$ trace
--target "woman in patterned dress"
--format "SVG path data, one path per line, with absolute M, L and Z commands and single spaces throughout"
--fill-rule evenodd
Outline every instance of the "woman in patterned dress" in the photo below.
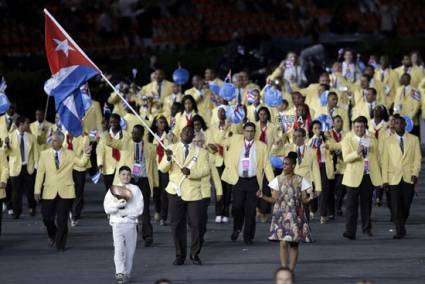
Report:
M 296 165 L 297 154 L 291 151 L 283 161 L 283 173 L 270 182 L 269 186 L 272 190 L 272 196 L 270 197 L 261 194 L 259 190 L 258 197 L 274 204 L 271 223 L 269 240 L 276 241 L 280 241 L 280 251 L 281 265 L 294 271 L 298 256 L 298 246 L 299 242 L 311 242 L 311 237 L 310 230 L 304 210 L 303 203 L 307 203 L 310 201 L 309 192 L 312 193 L 312 186 L 310 182 L 298 175 L 294 174 L 294 170 Z

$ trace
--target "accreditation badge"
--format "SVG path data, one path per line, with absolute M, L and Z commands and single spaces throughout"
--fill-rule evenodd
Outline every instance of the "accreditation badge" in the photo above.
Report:
M 135 163 L 132 168 L 132 175 L 136 177 L 141 177 L 142 175 L 142 165 L 139 163 Z

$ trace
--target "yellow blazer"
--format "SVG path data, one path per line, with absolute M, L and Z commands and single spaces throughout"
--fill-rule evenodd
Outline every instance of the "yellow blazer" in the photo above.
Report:
M 135 154 L 135 147 L 134 142 L 129 134 L 122 139 L 113 139 L 108 135 L 103 135 L 102 138 L 104 138 L 105 144 L 110 147 L 119 149 L 121 151 L 121 155 L 120 160 L 116 168 L 118 169 L 122 166 L 127 165 L 131 170 L 135 162 L 134 160 Z M 158 170 L 156 160 L 156 147 L 151 143 L 144 141 L 143 146 L 144 159 L 145 159 L 146 172 L 151 192 L 153 192 L 153 188 L 159 186 L 159 181 Z M 116 171 L 114 180 L 114 184 L 117 184 L 119 181 L 118 175 L 118 171 Z
M 346 163 L 346 168 L 343 179 L 342 184 L 353 188 L 357 188 L 360 184 L 362 180 L 364 173 L 364 160 L 363 156 L 359 155 L 357 151 L 359 143 L 355 134 L 351 132 L 345 136 L 341 143 L 344 162 Z M 365 134 L 369 141 L 368 159 L 369 167 L 369 174 L 373 185 L 378 186 L 382 185 L 381 174 L 381 170 L 379 164 L 378 158 L 379 152 L 377 140 L 369 134 Z
M 424 77 L 423 69 L 417 66 L 413 66 L 410 68 L 410 72 L 409 73 L 411 77 L 411 85 L 415 88 L 417 88 L 420 82 Z M 397 73 L 399 81 L 400 81 L 401 77 L 405 72 L 404 71 L 404 67 L 402 66 L 400 66 L 393 70 Z
M 406 87 L 400 86 L 397 91 L 394 102 L 394 113 L 398 113 L 401 115 L 406 115 L 410 117 L 413 121 L 415 125 L 419 125 L 419 112 L 421 109 L 424 99 L 425 94 L 421 94 L 422 97 L 419 101 L 413 98 L 412 97 L 411 92 L 417 89 L 414 89 L 410 86 Z
M 370 82 L 369 87 L 370 87 L 375 89 L 377 93 L 377 102 L 380 104 L 385 104 L 386 99 L 385 98 L 385 92 L 383 83 L 379 80 L 375 79 L 375 77 L 373 77 Z M 360 100 L 365 101 L 365 99 L 363 95 L 363 89 L 361 88 L 360 81 L 358 81 L 354 84 L 353 88 L 355 91 L 354 90 L 355 103 L 356 105 L 359 101 Z
M 9 176 L 9 172 L 8 165 L 7 161 L 6 156 L 3 150 L 0 150 L 0 182 L 2 182 L 5 184 L 6 184 Z M 6 196 L 5 188 L 0 188 L 0 200 L 1 200 L 7 197 Z
M 103 117 L 101 107 L 99 102 L 95 100 L 92 100 L 92 104 L 85 115 L 83 119 L 83 130 L 86 134 L 93 130 L 101 131 L 102 129 L 102 119 Z
M 35 121 L 30 124 L 30 129 L 31 135 L 32 133 L 35 138 L 37 143 L 36 147 L 38 152 L 38 157 L 40 153 L 40 152 L 48 148 L 49 146 L 47 143 L 47 139 L 49 134 L 52 130 L 53 124 L 47 121 L 43 121 L 43 128 L 39 127 L 40 123 L 37 121 Z
M 202 116 L 207 124 L 208 126 L 210 123 L 211 115 L 211 111 L 214 107 L 211 100 L 212 92 L 207 89 L 203 89 L 200 91 L 193 87 L 192 88 L 185 91 L 184 94 L 187 95 L 191 95 L 195 100 L 197 104 L 199 114 Z M 201 94 L 202 91 L 202 96 Z
M 43 187 L 42 199 L 52 200 L 58 195 L 64 199 L 70 199 L 75 198 L 75 191 L 72 171 L 75 166 L 84 168 L 89 161 L 91 155 L 85 154 L 80 158 L 76 157 L 73 151 L 67 150 L 62 148 L 61 152 L 59 169 L 56 169 L 55 162 L 55 151 L 51 148 L 41 152 L 35 182 L 35 194 L 40 194 Z
M 106 143 L 105 139 L 102 135 L 97 145 L 96 151 L 97 161 L 98 166 L 102 166 L 103 167 L 102 172 L 103 175 L 109 175 L 114 174 L 116 170 L 118 165 L 118 161 L 113 158 L 112 154 L 113 150 L 112 147 L 106 145 Z M 128 136 L 128 132 L 124 131 L 122 131 L 120 136 L 121 138 L 119 139 L 130 139 L 126 136 Z M 123 153 L 120 152 L 120 160 L 123 154 Z
M 302 94 L 306 97 L 305 103 L 309 106 L 309 108 L 314 110 L 315 113 L 319 112 L 321 107 L 319 94 L 320 84 L 314 83 L 316 84 L 311 84 L 306 88 L 300 90 Z M 331 87 L 330 91 L 336 93 L 338 97 L 338 105 L 339 107 L 347 109 L 348 103 L 349 105 L 349 100 L 347 96 L 344 92 L 340 92 L 337 90 Z
M 206 144 L 214 144 L 224 148 L 223 149 L 222 156 L 218 151 L 215 155 L 215 166 L 218 167 L 222 166 L 224 162 L 225 153 L 224 149 L 225 145 L 224 146 L 225 140 L 229 137 L 229 133 L 233 131 L 231 127 L 235 124 L 228 124 L 226 121 L 226 127 L 225 125 L 224 129 L 220 129 L 218 124 L 214 124 L 207 130 L 208 134 L 208 135 L 205 136 L 207 137 Z
M 184 149 L 182 143 L 177 143 L 169 146 L 169 149 L 173 151 L 173 155 L 182 166 L 187 167 L 191 164 L 194 164 L 190 169 L 190 175 L 183 179 L 183 175 L 180 168 L 173 160 L 169 161 L 165 157 L 159 165 L 159 170 L 164 173 L 169 173 L 169 179 L 170 181 L 165 190 L 170 194 L 175 195 L 177 194 L 176 187 L 180 187 L 181 199 L 185 201 L 195 201 L 203 199 L 201 187 L 202 187 L 202 178 L 207 177 L 210 171 L 208 155 L 207 151 L 192 144 L 191 144 L 188 156 L 184 160 Z M 194 158 L 196 154 L 199 150 L 196 162 Z
M 326 174 L 328 179 L 334 179 L 335 176 L 334 169 L 333 161 L 331 153 L 331 148 L 334 143 L 329 140 L 334 140 L 329 138 L 328 139 L 325 143 L 324 141 L 324 143 L 329 146 L 329 149 L 325 149 L 324 153 L 325 155 L 324 159 L 325 161 Z M 317 151 L 312 146 L 312 144 L 314 137 L 310 139 L 309 138 L 308 144 L 311 149 L 315 152 L 317 158 Z
M 175 117 L 175 125 L 173 131 L 174 134 L 178 137 L 180 137 L 180 134 L 182 130 L 187 124 L 186 113 L 184 112 L 182 113 L 177 113 Z M 191 117 L 193 118 L 197 113 L 193 111 L 192 110 Z
M 128 113 L 128 111 L 123 117 L 124 121 L 125 120 L 127 128 L 126 127 L 126 132 L 131 133 L 135 125 L 139 125 L 138 124 L 143 126 L 142 122 L 139 120 L 137 116 L 132 113 Z M 146 124 L 150 127 L 150 123 L 151 124 L 149 120 L 145 120 Z
M 317 193 L 322 191 L 321 184 L 321 178 L 319 165 L 316 154 L 316 151 L 312 149 L 306 144 L 304 146 L 304 153 L 301 164 L 297 164 L 294 171 L 295 174 L 302 176 L 314 184 L 314 189 Z M 286 144 L 283 148 L 284 157 L 290 152 L 296 152 L 297 146 L 293 143 L 289 143 L 291 144 Z
M 20 142 L 17 136 L 16 130 L 9 134 L 10 148 L 5 148 L 5 152 L 8 157 L 9 163 L 9 173 L 12 178 L 19 175 L 21 171 L 22 166 L 20 148 Z M 30 175 L 34 172 L 35 164 L 38 160 L 38 153 L 34 136 L 30 133 L 27 132 L 28 142 L 28 157 L 27 170 Z
M 405 183 L 412 183 L 411 179 L 413 175 L 419 178 L 419 174 L 421 166 L 421 152 L 419 140 L 416 136 L 406 133 L 404 136 L 404 153 L 402 153 L 397 135 L 393 135 L 386 138 L 383 148 L 382 167 L 382 182 L 391 185 L 398 185 L 402 178 Z
M 274 123 L 270 122 L 268 122 L 266 131 L 267 143 L 266 143 L 268 151 L 269 151 L 274 143 L 274 140 L 277 138 L 279 130 L 279 126 L 278 128 Z M 261 131 L 260 122 L 255 122 L 256 126 L 255 139 L 258 140 L 259 140 L 261 133 Z
M 212 197 L 211 196 L 211 180 L 213 181 L 214 187 L 216 191 L 216 195 L 223 195 L 223 193 L 221 181 L 218 171 L 215 165 L 215 155 L 209 152 L 208 156 L 210 173 L 206 176 L 201 179 L 201 191 L 202 197 L 203 199 Z
M 241 135 L 235 135 L 226 141 L 225 149 L 226 147 L 226 153 L 225 168 L 222 175 L 222 180 L 229 184 L 234 185 L 238 182 L 239 178 L 239 167 L 241 150 L 244 146 L 244 137 Z M 256 170 L 257 174 L 256 176 L 259 187 L 261 190 L 263 186 L 263 180 L 264 174 L 269 182 L 274 178 L 273 170 L 269 158 L 269 154 L 267 150 L 267 146 L 263 143 L 258 141 L 254 141 L 253 147 L 255 147 L 257 168 Z
M 9 130 L 7 130 L 7 123 L 6 114 L 4 114 L 0 116 L 0 139 L 4 140 L 9 134 L 9 133 L 13 132 L 16 128 L 15 122 L 18 116 L 17 114 L 13 115 L 12 118 L 12 124 Z
M 351 120 L 354 121 L 357 117 L 362 116 L 366 117 L 369 123 L 370 119 L 370 116 L 369 111 L 368 104 L 362 100 L 361 100 L 359 101 L 358 101 L 354 107 L 353 106 Z
M 342 130 L 341 133 L 341 140 L 340 142 L 336 142 L 333 138 L 329 140 L 330 149 L 331 153 L 336 151 L 340 152 L 342 149 L 341 143 L 344 138 L 349 131 L 346 131 Z M 345 170 L 346 165 L 345 164 L 342 157 L 342 153 L 337 156 L 335 168 L 335 174 L 343 174 Z
M 157 81 L 153 81 L 149 83 L 145 85 L 144 85 L 139 93 L 140 96 L 146 96 L 150 97 L 157 96 L 158 94 L 158 85 Z M 172 89 L 173 83 L 167 80 L 162 80 L 160 99 L 162 103 L 164 99 L 172 94 Z
M 378 80 L 382 83 L 383 87 L 383 93 L 384 97 L 383 101 L 384 105 L 388 108 L 390 108 L 394 101 L 396 91 L 400 84 L 399 81 L 398 74 L 393 70 L 389 68 L 387 70 L 383 70 L 379 68 L 375 72 L 374 76 L 374 80 L 378 81 Z M 381 81 L 382 75 L 384 79 L 385 80 Z
M 73 150 L 72 150 L 77 158 L 81 158 L 85 153 L 85 148 L 89 146 L 90 145 L 90 141 L 88 136 L 86 135 L 82 135 L 78 137 L 73 137 L 72 142 L 72 144 Z M 76 164 L 75 163 L 74 170 L 81 172 L 91 168 L 91 163 L 89 160 L 89 162 L 85 164 L 82 167 Z M 65 139 L 63 145 L 64 149 L 68 149 L 68 143 L 66 137 L 67 134 L 65 132 Z
M 112 105 L 113 107 L 112 113 L 115 113 L 121 115 L 119 116 L 123 116 L 127 113 L 125 104 L 118 95 L 114 92 L 112 92 L 108 98 L 107 100 L 108 104 Z M 129 93 L 128 96 L 127 100 L 131 101 L 135 101 L 136 99 L 136 95 L 132 93 Z

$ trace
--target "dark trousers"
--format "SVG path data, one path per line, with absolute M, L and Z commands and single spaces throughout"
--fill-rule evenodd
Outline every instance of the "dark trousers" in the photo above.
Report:
M 220 201 L 216 201 L 215 208 L 216 217 L 217 216 L 223 216 L 228 217 L 230 216 L 229 211 L 230 206 L 231 202 L 231 198 L 232 190 L 230 185 L 223 181 L 221 181 L 223 193 L 223 195 Z M 217 167 L 220 176 L 220 178 L 222 174 L 224 169 L 224 165 L 220 167 Z
M 406 234 L 406 230 L 405 225 L 410 212 L 411 203 L 413 199 L 414 193 L 414 184 L 405 183 L 402 179 L 399 184 L 394 186 L 390 186 L 391 206 L 392 215 L 393 221 L 396 227 L 397 235 L 403 236 Z
M 42 200 L 42 210 L 43 222 L 47 229 L 47 232 L 50 239 L 55 241 L 56 247 L 58 249 L 64 249 L 66 245 L 67 236 L 68 228 L 67 224 L 68 220 L 68 215 L 72 205 L 73 199 L 63 199 L 57 195 L 54 199 L 50 200 L 46 199 Z
M 267 202 L 263 199 L 258 199 L 257 204 L 257 206 L 259 213 L 264 214 L 270 214 L 271 212 L 271 203 Z M 263 178 L 263 187 L 262 191 L 265 196 L 271 196 L 271 190 L 268 186 L 268 182 L 269 183 L 266 178 Z
M 76 197 L 73 201 L 72 208 L 71 213 L 72 211 L 72 218 L 73 220 L 77 220 L 81 218 L 81 214 L 84 204 L 84 191 L 86 179 L 86 171 L 79 171 L 73 170 L 73 178 L 75 189 Z
M 245 240 L 250 240 L 254 239 L 255 235 L 256 223 L 256 212 L 257 196 L 256 194 L 259 188 L 256 176 L 251 178 L 239 178 L 239 180 L 233 188 L 233 203 L 232 212 L 234 220 L 233 231 L 242 231 L 242 227 L 244 227 L 243 235 Z
M 344 185 L 342 183 L 343 175 L 341 174 L 337 174 L 335 175 L 334 186 L 334 190 L 336 194 L 336 207 L 337 211 L 342 211 L 343 200 L 344 200 L 346 193 L 346 189 Z
M 28 174 L 26 166 L 22 166 L 21 173 L 17 176 L 10 178 L 12 187 L 12 207 L 15 215 L 20 216 L 22 212 L 22 198 L 25 192 L 28 203 L 28 207 L 35 210 L 36 206 L 36 202 L 34 198 L 34 182 L 35 182 L 33 173 L 32 175 Z
M 98 172 L 97 159 L 97 152 L 96 154 L 97 142 L 95 141 L 90 143 L 92 147 L 93 151 L 92 149 L 90 157 L 90 162 L 92 166 L 88 171 L 89 175 L 92 176 Z
M 173 238 L 176 250 L 176 258 L 185 259 L 187 255 L 187 220 L 189 221 L 191 234 L 191 244 L 190 255 L 194 257 L 200 253 L 201 247 L 201 234 L 202 218 L 204 205 L 203 200 L 191 201 L 184 201 L 178 196 L 169 194 L 168 197 L 169 202 L 170 220 Z
M 144 208 L 143 213 L 141 217 L 142 221 L 142 236 L 144 240 L 153 239 L 153 228 L 151 223 L 150 210 L 150 204 L 151 192 L 148 180 L 149 179 L 141 177 L 143 178 L 133 179 L 132 178 L 132 183 L 137 185 L 141 190 L 143 196 L 144 202 Z
M 321 184 L 322 190 L 319 197 L 319 206 L 320 216 L 325 217 L 329 215 L 328 209 L 330 201 L 330 185 L 329 180 L 326 173 L 326 164 L 321 162 L 319 168 L 320 166 Z
M 372 207 L 373 187 L 369 175 L 364 175 L 360 185 L 356 188 L 347 187 L 346 214 L 346 233 L 352 236 L 356 236 L 357 223 L 358 215 L 359 199 L 360 201 L 360 212 L 363 232 L 367 232 L 371 230 L 371 211 Z
M 2 208 L 4 200 L 5 199 L 0 199 L 0 210 L 1 208 L 0 213 L 0 237 L 2 233 L 2 224 L 3 212 Z
M 7 210 L 9 210 L 13 208 L 12 203 L 12 187 L 11 180 L 12 179 L 8 178 L 5 191 L 6 191 L 6 198 L 4 200 L 5 204 L 6 202 Z
M 159 172 L 159 187 L 154 189 L 153 199 L 155 208 L 155 212 L 160 214 L 161 221 L 162 220 L 167 220 L 168 214 L 168 198 L 166 190 L 165 190 L 167 186 L 169 181 L 169 177 L 168 173 L 165 173 Z
M 203 208 L 202 211 L 202 216 L 201 233 L 201 244 L 205 243 L 204 242 L 204 237 L 206 233 L 207 229 L 208 217 L 208 209 L 211 199 L 212 198 L 206 198 L 202 199 Z
M 103 182 L 105 187 L 105 191 L 108 191 L 110 188 L 112 186 L 115 174 L 116 173 L 108 175 L 103 175 Z

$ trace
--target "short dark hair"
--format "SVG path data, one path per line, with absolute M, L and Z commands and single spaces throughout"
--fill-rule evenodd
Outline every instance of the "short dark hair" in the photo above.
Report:
M 393 116 L 394 120 L 401 120 L 399 121 L 403 122 L 404 126 L 406 124 L 406 120 L 403 118 L 405 117 L 403 117 L 398 114 L 394 114 Z
M 119 173 L 121 173 L 123 171 L 127 171 L 131 173 L 131 170 L 128 166 L 124 165 L 125 166 L 121 166 L 119 169 Z
M 156 281 L 155 280 L 155 284 L 160 284 L 165 283 L 163 284 L 167 283 L 165 284 L 171 284 L 171 281 L 165 278 L 162 278 L 160 279 Z
M 145 130 L 143 126 L 139 124 L 135 124 L 137 125 L 134 125 L 133 129 L 137 129 L 141 131 L 142 135 L 143 135 Z
M 339 119 L 338 118 L 342 120 L 343 121 L 342 117 L 339 115 L 337 115 L 333 117 L 332 120 L 335 121 L 335 119 Z
M 110 117 L 110 119 L 113 118 L 119 120 L 121 120 L 121 116 L 120 115 L 116 113 L 112 113 Z
M 303 128 L 298 128 L 294 130 L 294 134 L 295 132 L 299 132 L 304 136 L 302 137 L 306 137 L 307 134 L 305 129 Z
M 198 115 L 195 115 L 192 119 L 192 124 L 196 121 L 198 121 L 201 125 L 202 130 L 205 130 L 203 131 L 207 130 L 207 126 L 204 119 L 201 117 L 203 116 L 201 116 L 197 114 Z
M 291 276 L 291 280 L 294 281 L 295 279 L 293 272 L 289 268 L 285 267 L 279 267 L 275 272 L 275 280 L 277 277 L 278 273 L 283 271 L 288 272 Z
M 30 121 L 29 120 L 26 116 L 19 116 L 16 120 L 16 126 L 19 127 L 22 123 L 23 125 L 26 121 Z
M 368 123 L 368 122 L 367 118 L 363 116 L 360 116 L 356 118 L 353 122 L 353 124 L 357 123 L 361 123 L 365 124 L 366 127 Z
M 244 124 L 243 127 L 244 131 L 247 127 L 253 127 L 255 131 L 256 129 L 256 125 L 252 122 L 248 122 Z
M 367 89 L 368 91 L 372 91 L 372 92 L 376 97 L 377 93 L 376 89 L 372 87 L 368 87 Z

